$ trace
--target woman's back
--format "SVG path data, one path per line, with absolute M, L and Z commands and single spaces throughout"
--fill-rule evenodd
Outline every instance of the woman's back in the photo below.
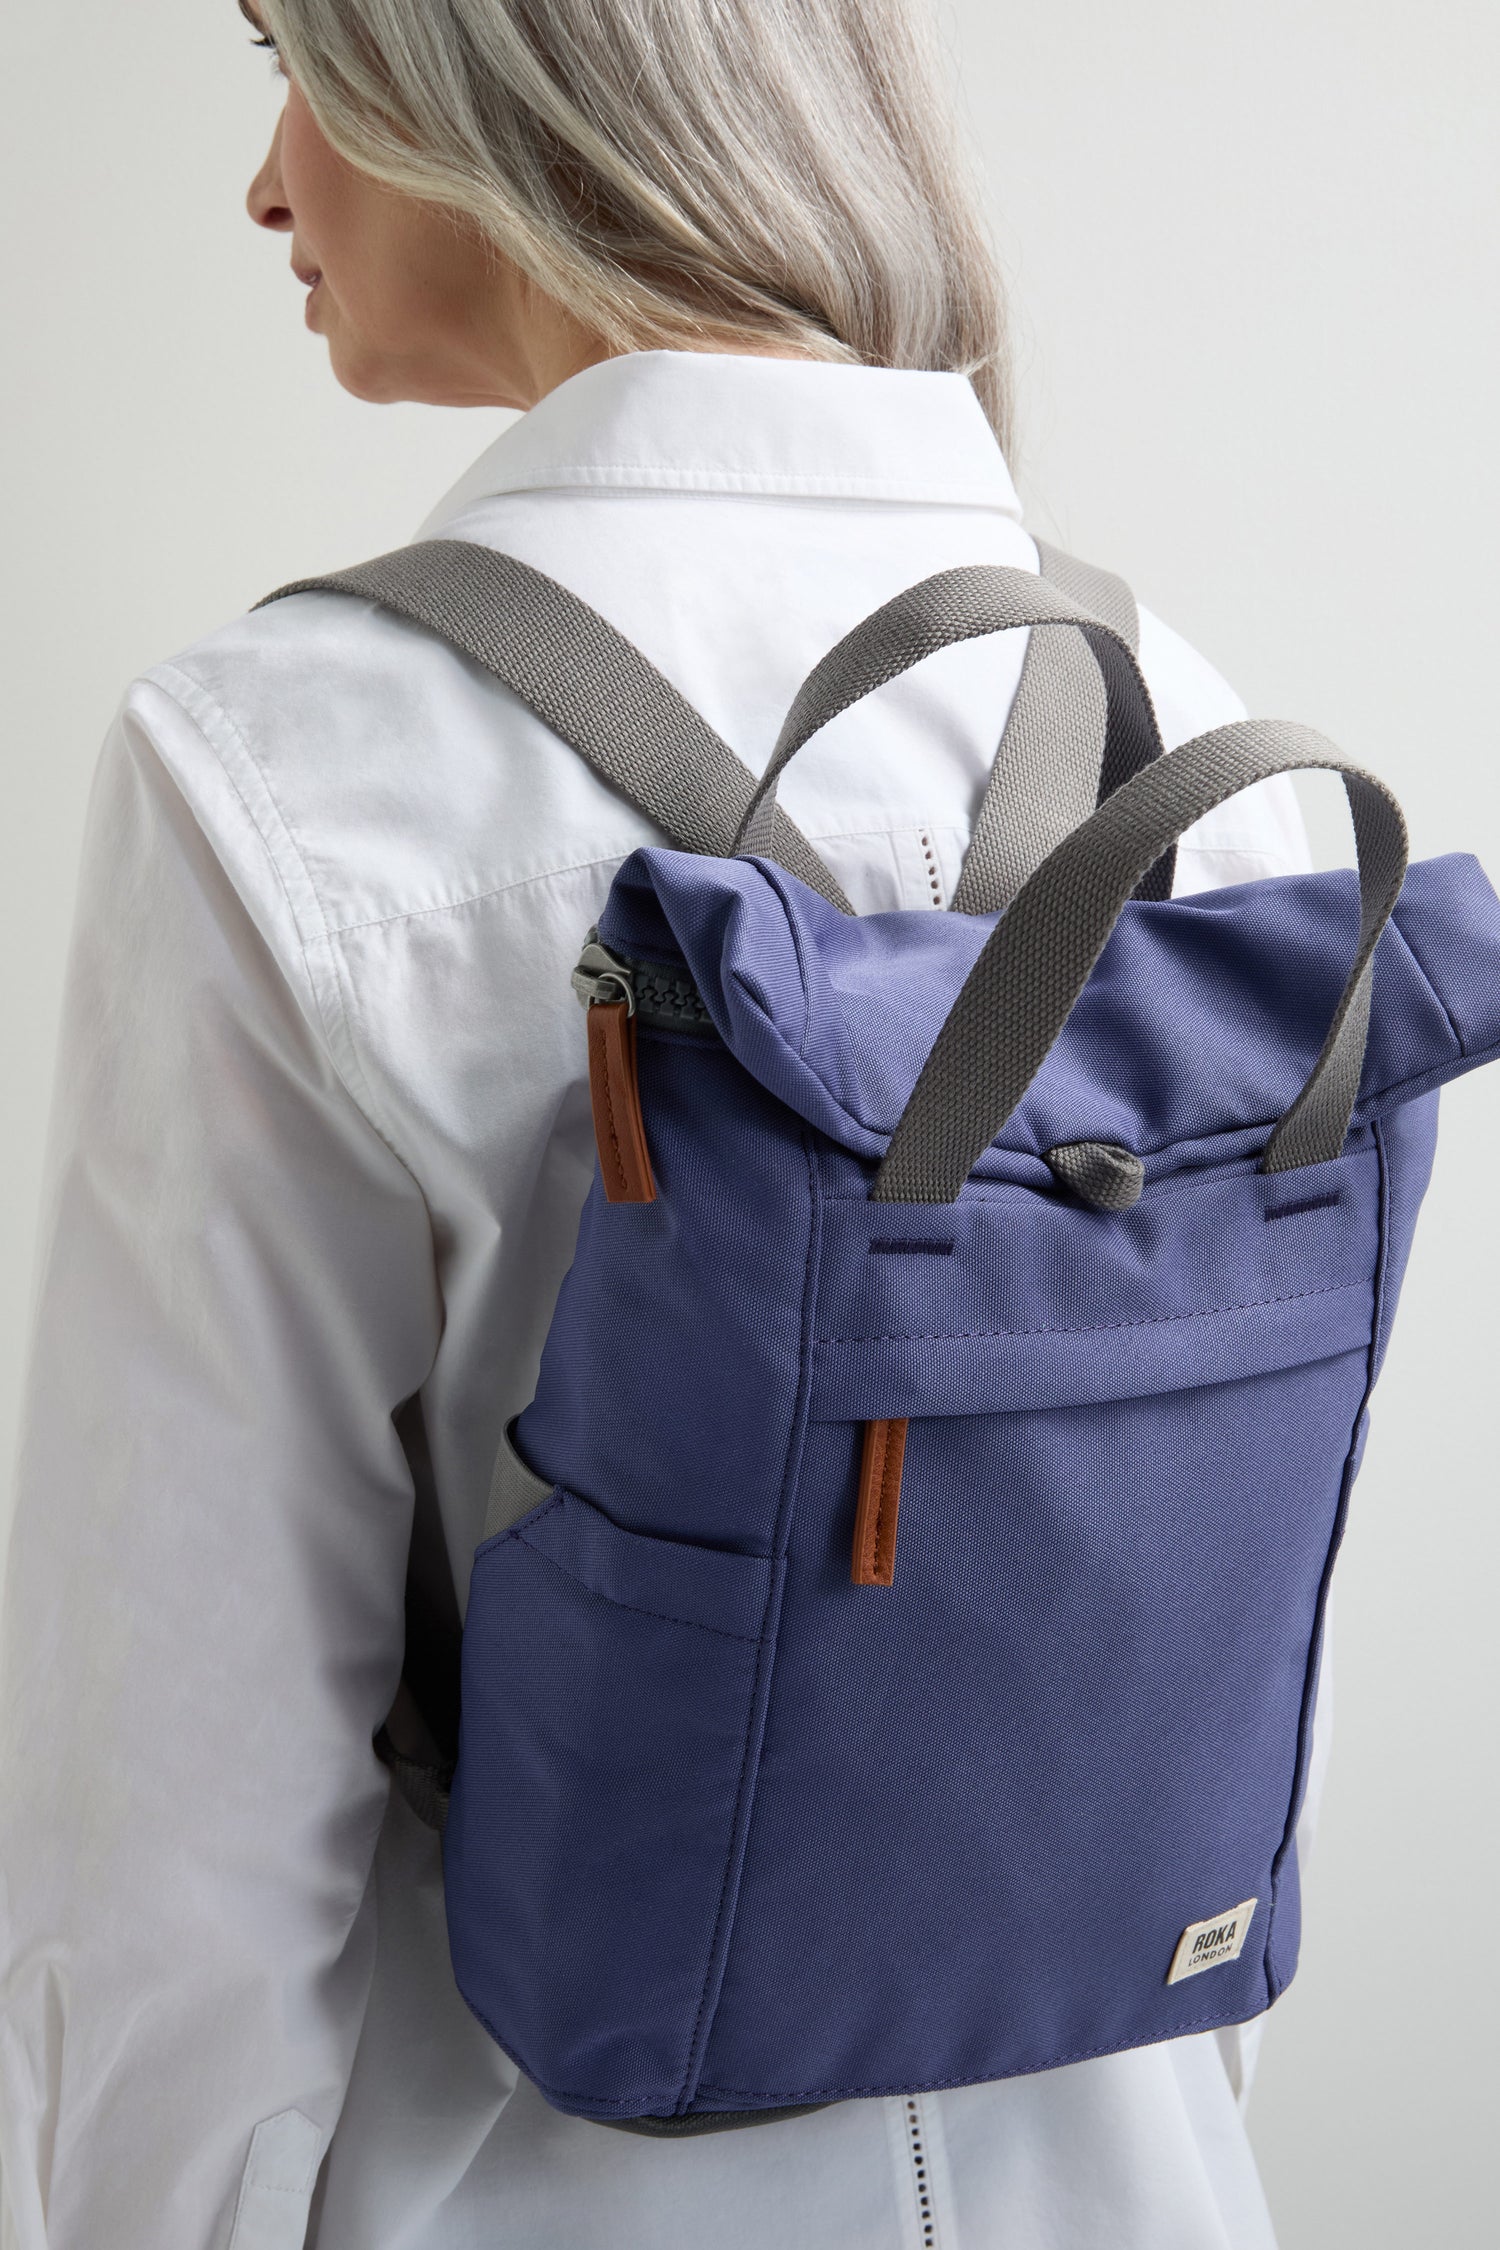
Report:
M 175 2219 L 162 2240 L 202 2240 L 239 2191 L 249 2214 L 235 2249 L 291 2242 L 331 2135 L 316 2238 L 324 2250 L 664 2250 L 801 2240 L 834 2250 L 932 2243 L 1266 2244 L 1270 2233 L 1234 2105 L 1240 2046 L 1204 2038 L 965 2092 L 859 2104 L 689 2147 L 644 2144 L 550 2112 L 465 2012 L 450 1980 L 436 1842 L 394 1798 L 369 1748 L 400 1674 L 409 1526 L 419 1602 L 465 1586 L 502 1426 L 525 1404 L 593 1165 L 582 1025 L 567 975 L 621 860 L 653 831 L 504 690 L 427 635 L 359 602 L 312 594 L 253 613 L 139 682 L 105 751 L 85 866 L 25 1475 L 49 1505 L 23 1509 L 10 1598 L 27 1624 L 10 1694 L 28 1851 L 11 1876 L 17 1926 L 43 1928 L 66 1893 L 69 2067 L 96 2089 L 89 2171 Z M 493 447 L 422 529 L 511 551 L 563 581 L 632 638 L 758 771 L 800 679 L 849 626 L 907 583 L 959 562 L 1036 565 L 999 447 L 962 376 L 653 351 L 605 361 L 566 382 Z M 831 727 L 794 766 L 783 796 L 860 911 L 946 905 L 1022 663 L 1016 635 L 951 650 Z M 1307 860 L 1285 783 L 1233 802 L 1183 843 L 1179 891 L 1297 869 Z M 1204 662 L 1147 615 L 1140 654 L 1169 745 L 1240 712 Z M 102 1646 L 110 1685 L 96 1728 L 49 1753 L 43 1665 L 83 1677 Z M 143 1731 L 156 1745 L 149 1808 L 127 1803 L 116 1780 Z

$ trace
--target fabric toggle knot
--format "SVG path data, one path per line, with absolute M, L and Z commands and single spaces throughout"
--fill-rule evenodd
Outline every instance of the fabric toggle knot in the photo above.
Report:
M 1123 1211 L 1135 1205 L 1142 1192 L 1145 1177 L 1142 1161 L 1132 1152 L 1117 1145 L 1090 1140 L 1055 1146 L 1043 1154 L 1057 1182 L 1086 1204 L 1104 1211 Z

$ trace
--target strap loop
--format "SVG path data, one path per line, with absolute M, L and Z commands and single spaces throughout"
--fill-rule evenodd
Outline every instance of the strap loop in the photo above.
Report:
M 1102 675 L 1085 639 L 1071 627 L 1043 627 L 1030 633 L 1020 678 L 951 899 L 951 910 L 978 915 L 1001 912 L 1059 841 L 1093 811 L 1104 795 L 1109 713 Z M 1139 611 L 1128 584 L 1119 577 L 1037 540 L 1042 576 L 1120 634 L 1139 655 Z M 1175 852 L 1157 894 L 1170 895 Z
M 1169 841 L 1231 795 L 1282 772 L 1325 769 L 1342 774 L 1353 817 L 1359 862 L 1360 930 L 1356 956 L 1326 1040 L 1303 1089 L 1273 1129 L 1260 1168 L 1277 1172 L 1335 1159 L 1342 1151 L 1359 1086 L 1368 1018 L 1370 961 L 1400 891 L 1407 863 L 1407 833 L 1399 805 L 1383 781 L 1350 764 L 1320 733 L 1292 724 L 1243 722 L 1207 733 L 1139 772 L 1054 850 L 996 926 L 950 1011 L 897 1126 L 872 1188 L 873 1201 L 955 1202 L 976 1162 L 1013 1114 L 1066 1023 L 1136 883 Z
M 968 639 L 1022 627 L 1073 625 L 1083 634 L 1104 679 L 1109 731 L 1099 788 L 1112 788 L 1160 755 L 1161 741 L 1150 696 L 1126 634 L 1096 617 L 1071 596 L 1027 571 L 973 564 L 940 572 L 903 591 L 854 628 L 818 663 L 795 698 L 736 838 L 735 851 L 775 857 L 773 830 L 778 779 L 796 752 L 836 715 L 937 650 Z M 1159 877 L 1152 895 L 1167 895 Z

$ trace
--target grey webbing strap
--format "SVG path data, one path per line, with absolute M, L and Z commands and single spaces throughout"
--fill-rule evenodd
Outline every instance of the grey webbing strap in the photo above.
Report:
M 1074 629 L 1041 627 L 1030 635 L 1020 680 L 952 897 L 952 910 L 976 915 L 1001 911 L 1064 836 L 1088 817 L 1100 800 L 1107 741 L 1108 709 L 1103 680 L 1089 647 Z M 1037 540 L 1042 576 L 1113 628 L 1138 652 L 1139 618 L 1134 598 L 1124 580 Z
M 1397 801 L 1381 781 L 1346 762 L 1324 736 L 1298 725 L 1243 722 L 1207 733 L 1139 772 L 1061 843 L 1023 889 L 991 934 L 937 1037 L 871 1189 L 874 1201 L 954 1202 L 979 1157 L 1007 1122 L 1061 1032 L 1143 870 L 1152 865 L 1166 842 L 1238 791 L 1282 772 L 1323 768 L 1341 773 L 1351 807 L 1359 862 L 1360 930 L 1356 957 L 1322 1050 L 1300 1094 L 1275 1126 L 1262 1157 L 1261 1170 L 1281 1171 L 1335 1159 L 1342 1150 L 1358 1089 L 1367 1026 L 1370 958 L 1398 897 L 1407 864 L 1407 831 Z
M 375 1745 L 377 1754 L 390 1772 L 393 1784 L 422 1824 L 441 1835 L 445 1830 L 449 1811 L 452 1777 L 451 1770 L 408 1757 L 391 1746 L 388 1736 L 383 1742 L 378 1736 Z
M 1126 638 L 1059 588 L 1043 583 L 1035 574 L 997 566 L 970 565 L 935 574 L 899 594 L 846 635 L 816 666 L 795 698 L 739 833 L 736 850 L 775 857 L 772 826 L 779 776 L 794 755 L 821 727 L 861 698 L 940 649 L 971 638 L 1020 627 L 1068 625 L 1082 631 L 1104 680 L 1109 720 L 1108 765 L 1124 777 L 1157 757 L 1161 743 L 1149 694 Z
M 1036 542 L 1045 577 L 1068 593 L 1115 630 L 1138 658 L 1140 635 L 1139 609 L 1125 580 L 1040 541 Z M 1153 747 L 1145 754 L 1114 730 L 1106 737 L 1099 776 L 1096 802 L 1100 803 L 1136 771 L 1165 748 L 1149 699 Z M 1166 852 L 1136 894 L 1143 897 L 1170 897 L 1175 846 Z
M 624 798 L 653 821 L 680 849 L 717 856 L 730 855 L 755 791 L 754 777 L 717 733 L 639 650 L 579 597 L 527 563 L 469 541 L 437 540 L 415 543 L 357 566 L 281 586 L 256 606 L 306 591 L 342 592 L 372 600 L 435 633 L 504 683 Z M 854 911 L 844 892 L 796 826 L 779 812 L 769 849 L 778 862 L 845 913 Z
M 1096 808 L 1107 726 L 1107 704 L 1103 678 L 1088 646 L 1074 631 L 1043 628 L 1033 632 L 1026 651 L 1021 678 L 952 897 L 952 910 L 973 914 L 993 913 L 1005 908 L 1052 849 Z
M 1134 596 L 1125 579 L 1039 539 L 1035 541 L 1043 577 L 1113 628 L 1138 654 L 1140 638 L 1139 612 Z

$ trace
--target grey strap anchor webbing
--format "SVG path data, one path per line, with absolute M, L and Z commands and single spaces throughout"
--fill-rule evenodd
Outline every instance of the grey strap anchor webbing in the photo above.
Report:
M 1083 617 L 1110 630 L 1133 658 L 1139 647 L 1139 612 L 1129 588 L 1121 578 L 1037 540 L 1041 578 L 1079 605 L 1069 621 L 1032 630 L 1019 682 L 951 901 L 952 910 L 982 915 L 1002 910 L 1060 839 L 1093 811 L 1103 796 L 1164 748 L 1145 681 L 1117 679 L 1113 709 L 1100 664 L 1079 627 Z M 972 596 L 967 574 L 948 572 L 908 587 L 844 636 L 816 667 L 793 706 L 802 743 L 832 718 L 933 652 L 986 628 L 961 610 L 946 618 L 941 614 L 957 580 L 961 604 Z M 1143 887 L 1143 895 L 1165 897 L 1171 894 L 1175 854 L 1171 849 Z M 1036 586 L 1032 573 L 1015 574 Z
M 1057 824 L 1064 833 L 1092 808 L 1096 799 L 1160 756 L 1161 740 L 1150 697 L 1127 633 L 1096 616 L 1059 587 L 1017 569 L 972 564 L 941 572 L 903 591 L 847 634 L 816 666 L 794 700 L 735 842 L 738 852 L 769 853 L 779 777 L 793 756 L 826 724 L 867 694 L 936 651 L 962 640 L 1023 627 L 1069 627 L 1081 640 L 1092 674 L 1102 676 L 1106 726 L 1101 760 L 1096 702 L 1089 703 L 1071 745 L 1062 745 L 1071 768 L 1067 790 L 1060 794 Z M 1009 727 L 1001 751 L 1002 774 L 986 801 L 985 849 L 1005 820 L 995 805 L 1008 804 L 1016 776 L 1003 770 Z M 1143 897 L 1166 897 L 1171 891 L 1171 859 L 1147 869 L 1138 887 Z M 1020 725 L 1033 727 L 1040 717 L 1035 686 L 1022 703 Z M 1024 849 L 1006 869 L 1007 880 L 1030 866 Z M 983 891 L 988 880 L 982 864 L 971 891 Z
M 1082 822 L 1125 773 L 1107 759 L 1108 706 L 1103 677 L 1087 642 L 1075 629 L 1043 627 L 1031 631 L 1020 680 L 950 905 L 956 911 L 981 915 L 1005 908 L 1062 837 Z M 1134 598 L 1124 580 L 1037 540 L 1042 577 L 1108 625 L 1138 654 L 1139 616 Z M 1165 868 L 1162 895 L 1170 895 L 1172 867 Z
M 1280 773 L 1324 768 L 1342 774 L 1353 818 L 1359 865 L 1360 927 L 1356 955 L 1325 1042 L 1302 1090 L 1274 1128 L 1261 1159 L 1262 1171 L 1277 1172 L 1333 1160 L 1342 1152 L 1358 1090 L 1368 1021 L 1371 958 L 1400 893 L 1407 863 L 1407 833 L 1399 805 L 1383 782 L 1351 764 L 1320 733 L 1288 723 L 1242 722 L 1207 733 L 1140 771 L 1059 844 L 1000 919 L 957 997 L 906 1106 L 872 1188 L 873 1201 L 948 1202 L 956 1200 L 979 1157 L 1004 1127 L 1062 1030 L 1128 899 L 1167 841 L 1240 790 Z
M 469 541 L 439 540 L 415 543 L 354 567 L 283 585 L 255 606 L 307 591 L 340 592 L 370 599 L 435 633 L 503 682 L 622 796 L 655 823 L 679 849 L 727 857 L 754 790 L 754 777 L 712 727 L 635 646 L 578 596 L 527 563 Z M 854 911 L 840 886 L 796 826 L 781 814 L 768 841 L 768 854 L 845 913 Z
M 1038 538 L 1034 540 L 1038 553 L 1042 578 L 1059 588 L 1125 641 L 1133 652 L 1138 654 L 1140 637 L 1139 610 L 1126 580 Z

